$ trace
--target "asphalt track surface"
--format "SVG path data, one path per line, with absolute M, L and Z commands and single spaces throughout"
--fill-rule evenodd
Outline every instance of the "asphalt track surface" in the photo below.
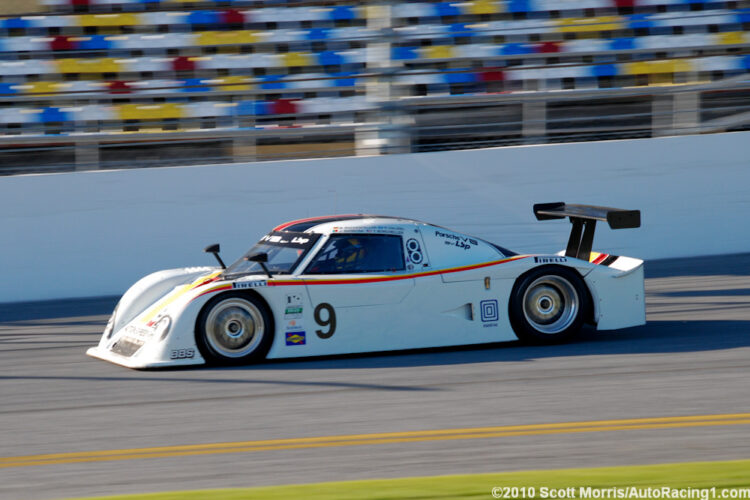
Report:
M 39 499 L 204 488 L 252 486 L 370 478 L 750 458 L 750 254 L 647 262 L 648 325 L 614 332 L 587 332 L 579 342 L 562 346 L 530 347 L 511 343 L 479 348 L 280 362 L 244 368 L 136 372 L 87 357 L 84 350 L 97 342 L 115 298 L 0 305 L 0 499 Z

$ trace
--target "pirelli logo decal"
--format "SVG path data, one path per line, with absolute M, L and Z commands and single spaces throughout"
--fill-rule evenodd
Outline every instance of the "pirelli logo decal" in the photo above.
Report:
M 567 257 L 552 256 L 548 256 L 542 257 L 534 256 L 534 262 L 540 264 L 566 263 L 567 263 Z

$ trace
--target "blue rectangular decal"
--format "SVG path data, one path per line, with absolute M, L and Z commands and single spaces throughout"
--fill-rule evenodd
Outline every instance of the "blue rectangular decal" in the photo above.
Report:
M 493 322 L 497 322 L 499 319 L 499 312 L 498 301 L 493 299 L 494 300 L 484 300 L 480 302 L 480 307 L 481 321 L 484 323 Z
M 286 332 L 285 336 L 286 340 L 286 346 L 301 345 L 306 345 L 306 336 L 304 331 L 298 331 L 296 332 Z

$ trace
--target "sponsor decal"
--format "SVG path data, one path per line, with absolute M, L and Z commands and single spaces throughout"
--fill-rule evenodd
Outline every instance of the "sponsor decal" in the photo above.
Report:
M 401 227 L 381 226 L 356 226 L 354 227 L 334 227 L 332 230 L 333 233 L 354 233 L 377 234 L 403 235 L 404 231 Z
M 246 289 L 262 287 L 267 287 L 267 281 L 248 281 L 246 282 L 235 282 L 231 285 L 233 289 Z
M 306 345 L 306 335 L 305 331 L 293 331 L 291 332 L 286 332 L 285 336 L 286 344 L 287 346 L 300 345 Z
M 286 294 L 284 318 L 287 319 L 298 319 L 302 317 L 303 309 L 302 298 L 301 294 Z
M 133 325 L 128 325 L 125 329 L 125 335 L 126 335 L 134 339 L 138 339 L 144 341 L 150 340 L 154 335 L 154 330 L 145 328 L 138 327 Z
M 303 308 L 300 306 L 294 306 L 292 307 L 286 307 L 285 310 L 285 318 L 297 318 L 301 317 L 303 312 Z
M 195 350 L 191 348 L 185 349 L 174 349 L 170 351 L 170 359 L 173 360 L 186 359 L 190 359 L 194 358 L 195 354 Z
M 446 233 L 436 230 L 435 232 L 435 236 L 443 238 L 446 245 L 453 246 L 464 249 L 464 250 L 468 250 L 478 245 L 478 240 L 469 237 L 453 234 Z
M 155 318 L 145 324 L 148 328 L 155 329 L 157 324 L 162 321 L 163 318 L 167 316 L 165 312 L 160 312 Z
M 486 300 L 480 301 L 480 312 L 481 320 L 484 324 L 483 327 L 490 327 L 497 326 L 497 322 L 499 319 L 499 312 L 498 301 L 494 299 L 490 300 Z
M 559 263 L 566 263 L 568 258 L 564 257 L 534 257 L 535 264 L 536 263 L 540 264 Z
M 270 243 L 280 245 L 306 245 L 311 239 L 307 237 L 295 236 L 290 239 L 278 234 L 270 234 L 262 237 L 260 242 L 266 243 Z
M 317 240 L 321 236 L 317 234 L 297 232 L 278 231 L 274 231 L 260 238 L 259 243 L 273 246 L 288 247 L 305 250 L 310 248 Z
M 285 321 L 285 331 L 290 332 L 288 331 L 292 331 L 303 330 L 304 328 L 302 325 L 302 321 L 298 319 L 293 319 Z

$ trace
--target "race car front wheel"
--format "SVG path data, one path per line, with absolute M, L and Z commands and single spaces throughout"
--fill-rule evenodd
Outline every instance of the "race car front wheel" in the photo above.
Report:
M 196 342 L 206 361 L 212 364 L 244 364 L 263 359 L 269 350 L 273 337 L 273 329 L 271 316 L 266 305 L 257 297 L 234 292 L 230 292 L 214 298 L 204 307 L 199 316 L 196 327 Z
M 589 300 L 588 290 L 579 275 L 573 270 L 561 267 L 546 267 L 534 270 L 520 278 L 515 284 L 511 294 L 509 308 L 509 317 L 514 330 L 519 339 L 531 343 L 542 344 L 557 343 L 569 340 L 579 333 L 586 317 Z

